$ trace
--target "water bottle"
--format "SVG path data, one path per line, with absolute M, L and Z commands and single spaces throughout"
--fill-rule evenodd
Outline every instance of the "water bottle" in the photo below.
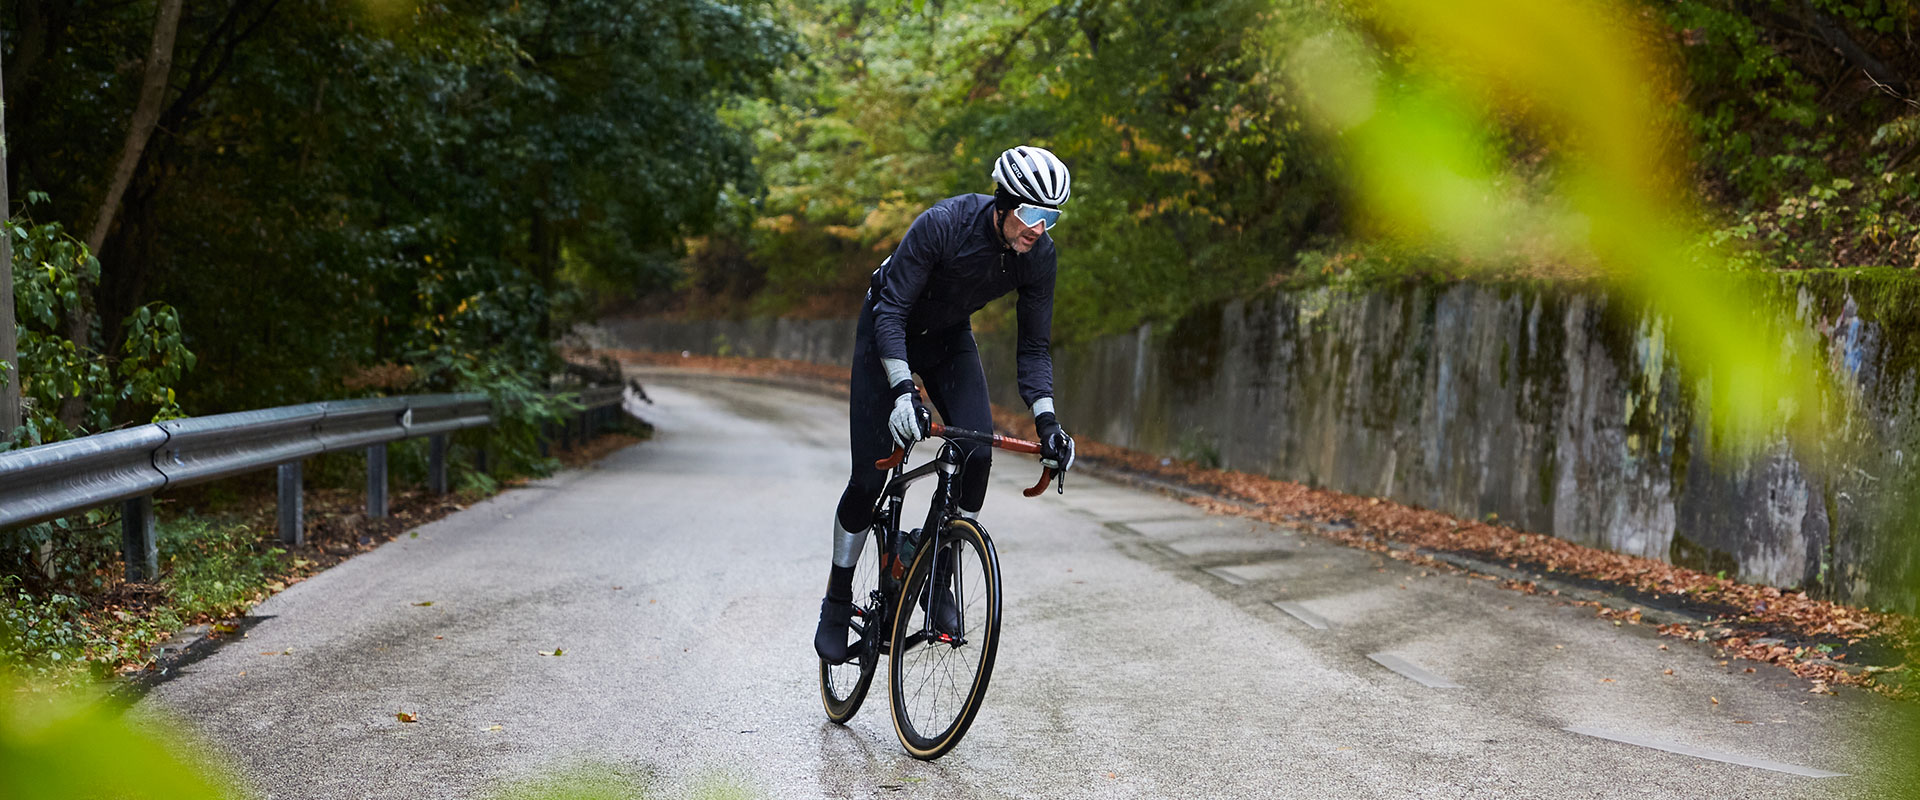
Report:
M 892 567 L 892 577 L 896 580 L 904 580 L 908 569 L 911 564 L 918 546 L 922 529 L 917 528 L 898 536 Z

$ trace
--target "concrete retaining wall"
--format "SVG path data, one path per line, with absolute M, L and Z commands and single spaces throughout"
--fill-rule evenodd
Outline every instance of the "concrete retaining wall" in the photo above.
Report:
M 599 326 L 615 345 L 624 348 L 656 352 L 688 352 L 701 355 L 721 355 L 794 360 L 830 364 L 851 364 L 855 324 L 854 320 L 801 320 L 777 319 L 669 321 L 645 318 L 604 319 Z
M 1781 436 L 1755 454 L 1717 457 L 1700 383 L 1674 363 L 1666 322 L 1601 290 L 1532 284 L 1420 284 L 1362 289 L 1318 288 L 1283 292 L 1199 311 L 1171 325 L 1151 326 L 1056 352 L 1057 400 L 1068 428 L 1108 443 L 1479 518 L 1492 514 L 1522 529 L 1782 587 L 1802 587 L 1833 598 L 1912 611 L 1920 561 L 1914 472 L 1905 453 L 1920 446 L 1915 406 L 1920 340 L 1916 293 L 1903 273 L 1801 274 L 1764 287 L 1769 310 L 1795 319 L 1825 353 L 1846 388 L 1815 414 L 1830 437 L 1823 443 L 1796 446 Z M 741 323 L 610 323 L 622 346 L 848 363 L 852 322 L 760 321 Z M 980 335 L 997 401 L 1016 407 L 1009 333 Z

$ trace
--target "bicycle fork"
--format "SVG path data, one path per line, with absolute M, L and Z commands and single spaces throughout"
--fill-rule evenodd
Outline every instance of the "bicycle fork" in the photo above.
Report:
M 966 640 L 935 631 L 933 623 L 934 593 L 942 583 L 954 583 L 955 616 L 964 615 L 964 598 L 957 586 L 961 559 L 952 557 L 946 576 L 936 575 L 940 551 L 950 542 L 944 530 L 958 515 L 958 474 L 961 470 L 962 456 L 958 447 L 946 441 L 933 461 L 909 471 L 905 469 L 906 452 L 898 453 L 891 466 L 893 472 L 878 512 L 884 515 L 886 534 L 878 544 L 882 547 L 882 582 L 889 585 L 888 594 L 899 592 L 910 575 L 911 561 L 899 558 L 899 537 L 910 535 L 900 525 L 906 485 L 926 477 L 936 477 L 936 485 L 919 542 L 914 545 L 914 559 L 924 552 L 935 559 L 919 597 L 911 598 L 928 611 L 924 625 L 909 640 L 930 643 L 937 642 L 956 647 L 964 645 Z M 964 631 L 964 618 L 960 616 L 961 630 Z M 893 624 L 902 624 L 905 620 L 895 620 Z
M 943 549 L 947 545 L 946 528 L 958 515 L 958 474 L 962 459 L 959 448 L 951 442 L 945 442 L 936 458 L 938 474 L 934 500 L 929 509 L 922 541 L 918 551 L 933 559 L 919 600 L 926 611 L 921 635 L 929 643 L 935 642 L 957 647 L 965 644 L 965 639 L 937 631 L 934 626 L 937 590 L 945 583 L 951 586 L 955 614 L 960 632 L 965 632 L 964 603 L 960 578 L 961 560 L 957 553 L 950 556 L 947 570 L 943 575 L 939 565 Z

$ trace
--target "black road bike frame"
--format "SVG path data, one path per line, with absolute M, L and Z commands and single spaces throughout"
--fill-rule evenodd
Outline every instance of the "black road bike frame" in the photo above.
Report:
M 946 526 L 958 515 L 957 478 L 964 460 L 954 440 L 967 439 L 1014 452 L 1039 454 L 1040 444 L 1006 436 L 932 424 L 929 436 L 945 439 L 936 458 L 910 470 L 903 468 L 911 448 L 898 448 L 891 456 L 875 463 L 876 468 L 893 471 L 875 507 L 874 518 L 880 534 L 872 544 L 880 545 L 880 597 L 875 604 L 883 616 L 904 583 L 912 564 L 899 558 L 899 538 L 910 534 L 901 527 L 905 493 L 911 485 L 931 476 L 938 479 L 919 542 L 915 543 L 914 552 L 939 553 Z M 860 653 L 886 653 L 890 620 L 856 620 L 863 641 L 856 647 Z M 932 630 L 930 619 L 924 629 L 909 638 L 916 643 L 935 641 L 957 646 L 965 642 Z M 1054 469 L 1044 467 L 1039 482 L 1022 493 L 1030 498 L 1041 494 L 1056 477 Z M 869 648 L 864 640 L 869 636 L 878 636 L 879 647 Z M 956 597 L 956 607 L 964 613 L 964 598 Z M 935 588 L 934 580 L 926 583 L 929 593 Z M 1064 479 L 1057 484 L 1064 491 Z

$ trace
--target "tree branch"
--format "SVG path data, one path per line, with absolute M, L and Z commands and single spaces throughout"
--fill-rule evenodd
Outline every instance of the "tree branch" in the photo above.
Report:
M 272 15 L 280 0 L 267 0 L 258 15 L 241 31 L 228 37 L 216 47 L 220 31 L 232 29 L 243 15 L 244 4 L 236 3 L 227 17 L 209 38 L 207 45 L 197 57 L 190 79 L 164 116 L 168 129 L 176 128 L 191 112 L 193 107 L 219 80 L 231 63 L 233 55 L 240 43 L 252 37 Z M 203 75 L 199 71 L 206 64 L 206 58 L 216 49 L 220 51 L 218 59 Z
M 1042 11 L 1020 28 L 1013 35 L 996 54 L 981 62 L 974 70 L 973 86 L 968 93 L 968 99 L 972 100 L 982 98 L 991 92 L 1000 81 L 1013 50 L 1029 33 L 1039 23 L 1064 8 L 1064 4 L 1057 4 Z
M 1906 87 L 1906 81 L 1859 45 L 1834 21 L 1816 9 L 1809 0 L 1803 0 L 1803 5 L 1815 30 L 1825 42 L 1858 68 L 1865 72 L 1876 85 Z

